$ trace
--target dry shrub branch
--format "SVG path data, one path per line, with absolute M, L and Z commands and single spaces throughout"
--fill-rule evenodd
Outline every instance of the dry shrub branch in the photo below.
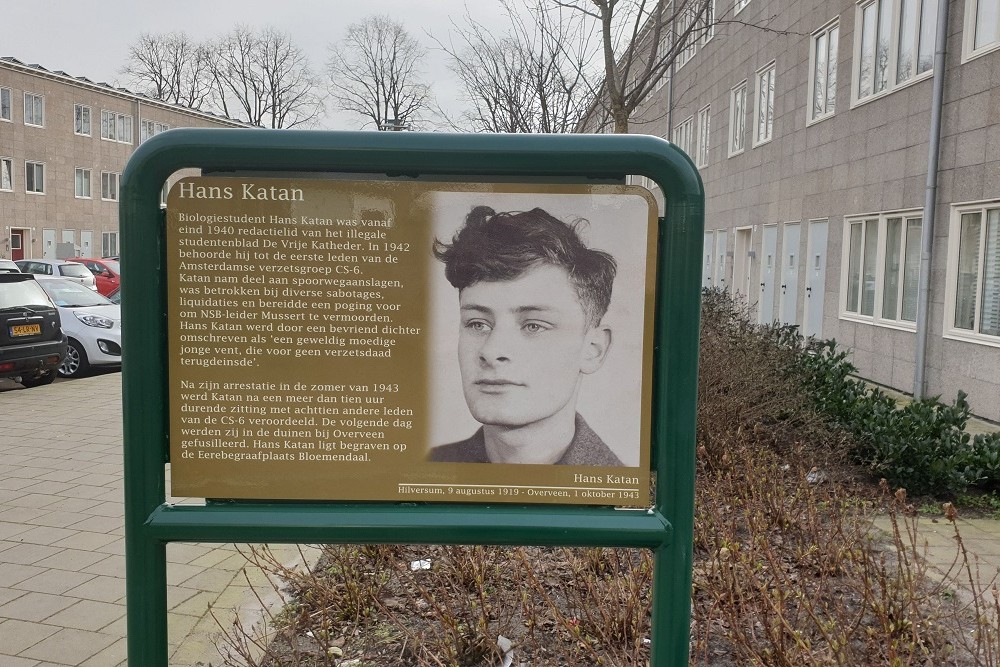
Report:
M 704 299 L 698 413 L 698 456 L 691 664 L 716 666 L 951 665 L 1000 666 L 998 590 L 977 591 L 976 562 L 968 556 L 955 526 L 956 562 L 943 583 L 932 583 L 923 568 L 923 545 L 905 492 L 869 484 L 847 461 L 849 436 L 830 427 L 815 411 L 796 364 L 795 333 L 784 328 L 760 328 L 724 295 L 709 292 Z M 259 550 L 252 555 L 259 565 L 282 574 L 293 602 L 268 623 L 279 631 L 257 654 L 239 622 L 226 629 L 227 665 L 381 667 L 566 666 L 573 665 L 644 666 L 649 660 L 652 557 L 641 550 L 396 546 L 328 546 L 316 568 L 302 572 L 285 570 Z M 894 531 L 886 538 L 873 532 L 870 519 L 875 511 L 888 511 Z M 975 594 L 970 598 L 953 594 L 961 586 Z M 953 507 L 945 517 L 955 525 Z

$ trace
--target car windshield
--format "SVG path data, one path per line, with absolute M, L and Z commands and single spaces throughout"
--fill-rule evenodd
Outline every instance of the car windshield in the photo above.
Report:
M 92 277 L 92 273 L 85 265 L 74 263 L 67 263 L 59 266 L 59 273 L 64 276 L 76 278 L 81 278 Z
M 108 260 L 104 260 L 104 264 L 109 268 L 116 274 L 121 275 L 121 271 L 119 262 L 115 261 Z
M 107 298 L 85 287 L 78 283 L 64 280 L 44 280 L 38 282 L 57 306 L 70 308 L 91 306 L 114 305 Z
M 34 280 L 22 280 L 14 282 L 0 282 L 0 309 L 22 306 L 38 306 L 51 307 L 51 303 L 45 293 Z

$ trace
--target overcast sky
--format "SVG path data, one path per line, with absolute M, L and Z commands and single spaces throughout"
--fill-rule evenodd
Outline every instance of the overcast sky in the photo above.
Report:
M 459 109 L 457 83 L 447 69 L 447 61 L 426 32 L 446 42 L 451 17 L 460 22 L 465 12 L 465 0 L 171 0 L 164 2 L 137 0 L 107 4 L 93 4 L 56 0 L 33 1 L 3 0 L 0 56 L 10 56 L 29 64 L 38 64 L 50 70 L 62 70 L 71 75 L 125 86 L 126 82 L 119 72 L 128 56 L 128 47 L 140 34 L 183 31 L 198 41 L 227 32 L 240 22 L 255 27 L 273 26 L 290 34 L 293 42 L 305 51 L 315 72 L 324 73 L 328 44 L 340 40 L 347 26 L 371 14 L 389 14 L 402 22 L 410 33 L 430 50 L 425 66 L 426 78 L 443 107 L 452 111 Z M 505 14 L 495 0 L 468 0 L 473 16 L 486 25 L 506 25 Z M 359 129 L 364 119 L 331 112 L 323 124 L 326 129 Z

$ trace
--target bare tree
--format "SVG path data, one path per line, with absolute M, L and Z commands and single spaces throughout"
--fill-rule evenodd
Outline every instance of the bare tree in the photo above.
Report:
M 187 34 L 174 32 L 162 34 L 143 33 L 129 48 L 129 60 L 120 72 L 128 77 L 131 86 L 138 91 L 156 99 L 200 110 L 211 94 L 211 80 L 207 47 L 192 41 Z
M 587 65 L 594 51 L 586 39 L 573 39 L 582 34 L 579 16 L 560 9 L 551 10 L 545 6 L 545 0 L 525 0 L 521 3 L 500 0 L 511 21 L 505 33 L 476 21 L 467 13 L 463 25 L 453 25 L 459 42 L 437 43 L 450 57 L 450 67 L 462 84 L 465 99 L 471 106 L 458 125 L 475 131 L 528 133 L 535 132 L 555 133 L 572 132 L 587 109 L 591 87 L 585 79 L 594 69 Z
M 316 79 L 303 52 L 293 44 L 289 35 L 272 28 L 254 30 L 246 26 L 239 26 L 219 39 L 212 49 L 211 66 L 214 102 L 219 110 L 227 116 L 241 119 L 253 125 L 274 128 L 289 128 L 313 124 L 322 113 L 323 105 Z
M 329 47 L 330 55 L 327 68 L 331 83 L 331 95 L 340 109 L 363 116 L 379 130 L 402 129 L 411 126 L 428 106 L 430 96 L 428 87 L 421 82 L 419 68 L 426 54 L 426 49 L 407 33 L 402 24 L 386 15 L 372 15 L 348 27 L 343 42 Z

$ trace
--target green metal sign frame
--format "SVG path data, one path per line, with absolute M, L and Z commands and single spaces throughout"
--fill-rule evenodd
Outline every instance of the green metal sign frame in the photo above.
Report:
M 635 135 L 491 135 L 219 129 L 175 129 L 146 141 L 134 152 L 123 175 L 120 207 L 122 258 L 125 272 L 136 277 L 123 284 L 124 322 L 124 448 L 128 664 L 134 667 L 168 667 L 166 546 L 168 542 L 400 543 L 634 547 L 654 550 L 651 667 L 688 665 L 694 492 L 697 363 L 705 193 L 697 169 L 678 148 L 659 138 Z M 165 235 L 165 215 L 160 206 L 161 191 L 168 177 L 186 167 L 212 172 L 276 174 L 332 173 L 379 176 L 502 179 L 530 182 L 622 180 L 628 175 L 646 176 L 660 185 L 667 204 L 659 225 L 652 425 L 652 464 L 656 477 L 655 505 L 647 511 L 624 511 L 601 507 L 388 503 L 211 503 L 206 506 L 174 506 L 166 503 L 165 464 L 169 461 Z

